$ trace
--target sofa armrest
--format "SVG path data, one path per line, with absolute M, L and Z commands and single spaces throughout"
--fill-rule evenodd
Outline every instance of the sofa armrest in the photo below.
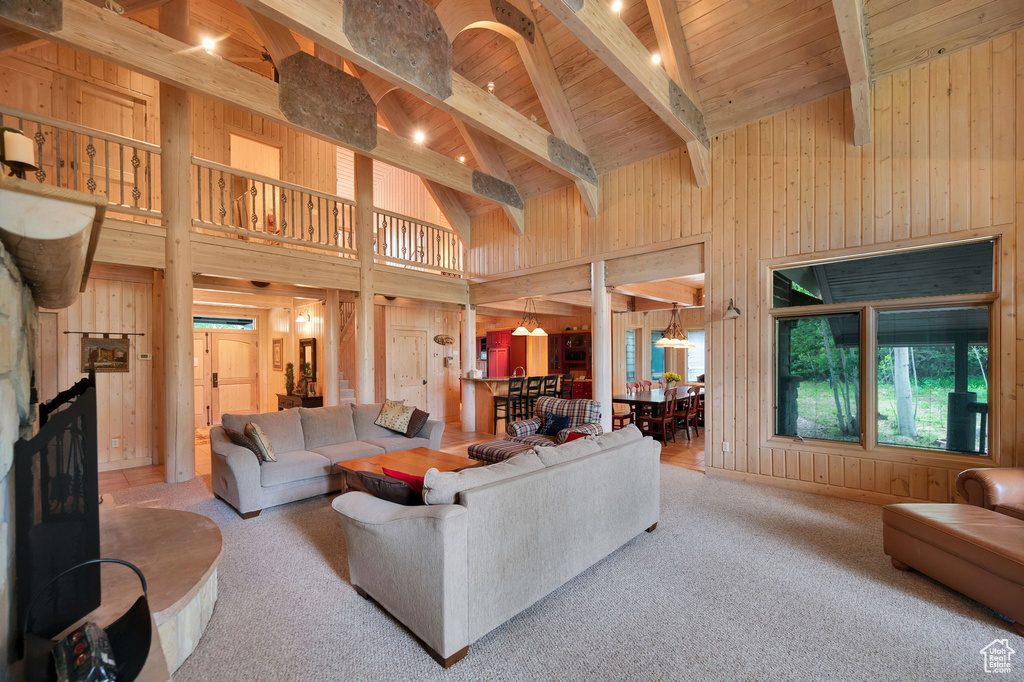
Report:
M 438 654 L 446 658 L 469 644 L 468 609 L 468 510 L 460 505 L 401 506 L 360 492 L 350 492 L 336 498 L 332 503 L 344 532 L 347 549 L 350 581 L 369 595 Z
M 542 424 L 542 419 L 535 417 L 530 419 L 508 422 L 506 429 L 507 435 L 513 437 L 521 437 L 535 435 L 539 430 Z
M 445 428 L 445 423 L 442 421 L 428 419 L 416 436 L 416 437 L 429 439 L 431 448 L 435 450 L 439 450 L 441 445 L 441 441 Z
M 600 436 L 604 431 L 600 423 L 591 423 L 589 424 L 582 424 L 577 426 L 564 429 L 558 432 L 556 439 L 556 443 L 564 443 L 571 433 L 580 433 L 586 435 Z
M 247 513 L 261 509 L 260 495 L 261 491 L 260 462 L 254 453 L 247 448 L 234 444 L 229 440 L 222 427 L 212 427 L 210 433 L 211 459 L 211 481 L 213 492 L 233 506 L 241 513 Z
M 969 504 L 991 509 L 998 505 L 1024 503 L 1024 468 L 979 468 L 965 470 L 959 474 L 956 480 L 956 491 L 965 498 Z

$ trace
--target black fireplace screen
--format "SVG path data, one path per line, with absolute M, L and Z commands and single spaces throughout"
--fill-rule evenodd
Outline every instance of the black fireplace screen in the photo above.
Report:
M 90 376 L 40 407 L 40 432 L 34 437 L 15 444 L 15 534 L 18 625 L 24 624 L 25 610 L 32 596 L 56 575 L 81 562 L 100 557 L 96 415 L 96 394 L 94 377 Z M 54 636 L 96 608 L 100 602 L 100 571 L 98 565 L 74 573 L 58 582 L 36 601 L 32 614 L 32 631 L 45 637 Z

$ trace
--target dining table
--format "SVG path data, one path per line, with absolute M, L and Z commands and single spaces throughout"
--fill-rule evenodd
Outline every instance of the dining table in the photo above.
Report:
M 639 413 L 649 408 L 652 416 L 658 417 L 665 402 L 666 389 L 656 388 L 658 389 L 642 390 L 631 393 L 617 394 L 612 396 L 612 403 L 619 403 L 628 404 L 635 417 Z M 686 399 L 687 389 L 691 387 L 704 388 L 704 383 L 694 382 L 676 384 L 678 399 L 680 403 Z

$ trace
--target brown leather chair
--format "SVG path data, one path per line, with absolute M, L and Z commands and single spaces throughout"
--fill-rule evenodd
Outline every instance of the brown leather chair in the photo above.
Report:
M 998 512 L 1017 519 L 1024 521 L 1024 468 L 979 468 L 966 470 L 960 473 L 956 480 L 956 490 L 969 504 Z

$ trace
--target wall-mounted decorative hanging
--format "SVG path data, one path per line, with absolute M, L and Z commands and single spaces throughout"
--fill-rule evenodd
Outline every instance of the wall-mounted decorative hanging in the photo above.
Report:
M 433 338 L 434 342 L 440 345 L 445 346 L 449 346 L 454 345 L 454 338 L 449 335 L 439 334 Z
M 272 368 L 279 371 L 283 369 L 284 338 L 274 338 L 272 341 Z
M 110 338 L 105 334 L 101 337 L 92 337 L 86 334 L 82 337 L 81 350 L 81 370 L 84 374 L 93 369 L 96 373 L 113 372 L 130 372 L 130 342 L 126 334 L 116 338 Z

